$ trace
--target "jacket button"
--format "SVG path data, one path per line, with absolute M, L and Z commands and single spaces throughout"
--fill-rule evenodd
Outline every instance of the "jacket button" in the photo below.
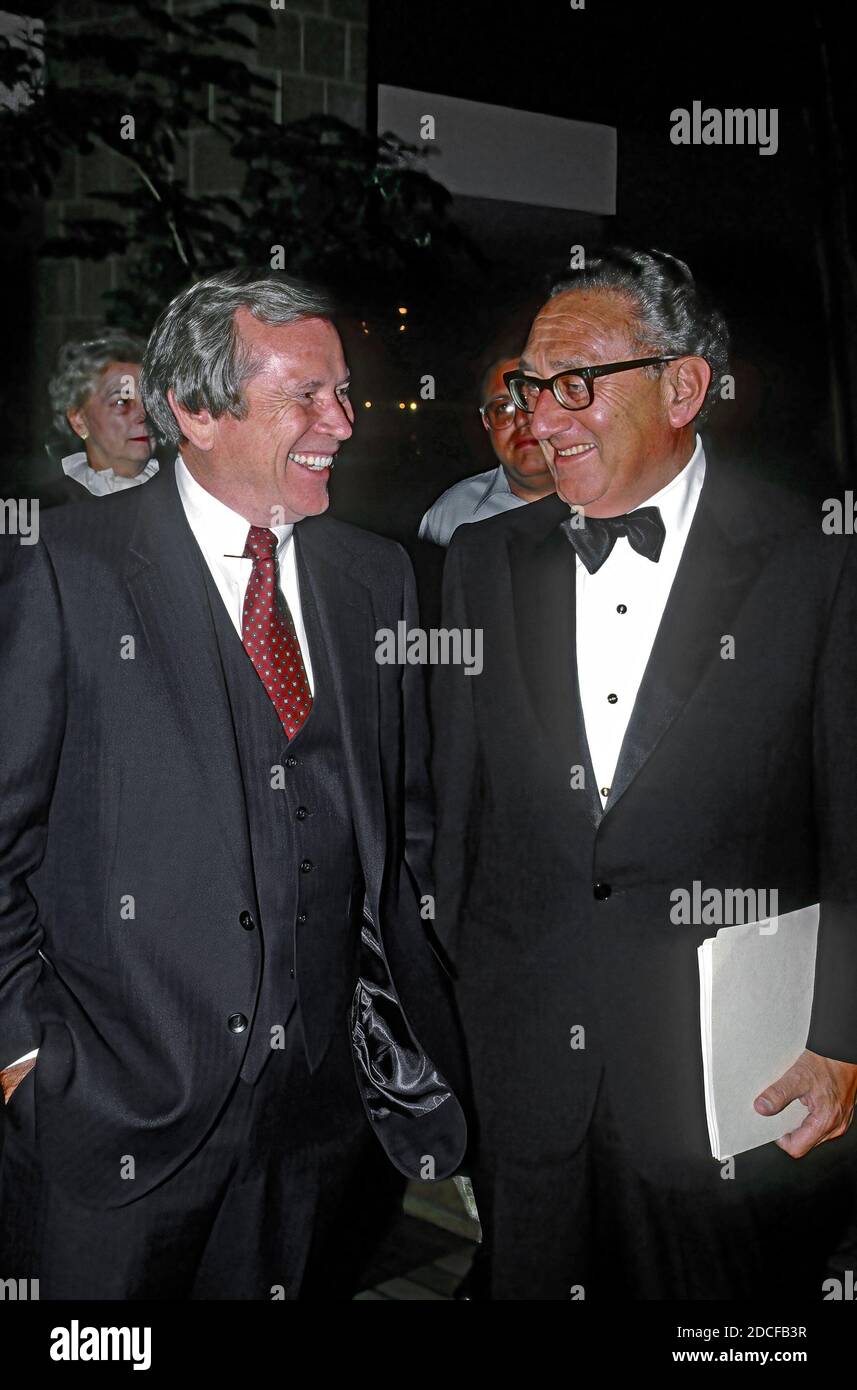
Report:
M 241 1013 L 235 1013 L 228 1018 L 227 1025 L 230 1031 L 235 1034 L 241 1034 L 247 1027 L 248 1019 Z
M 304 911 L 298 914 L 296 921 L 300 924 L 306 923 L 307 919 L 307 915 Z
M 301 872 L 305 873 L 309 873 L 313 868 L 313 862 L 305 858 L 300 864 L 300 868 Z
M 593 889 L 594 898 L 599 901 L 605 901 L 611 894 L 612 889 L 610 884 L 601 882 L 595 882 Z
M 239 914 L 239 923 L 244 930 L 251 931 L 255 929 L 255 923 L 253 918 L 249 911 L 245 910 Z
M 295 977 L 295 972 L 294 968 L 290 968 L 289 973 L 289 977 L 292 979 L 296 978 Z
M 300 821 L 304 820 L 308 814 L 307 808 L 301 806 L 296 809 L 295 814 L 296 819 Z
M 298 763 L 297 759 L 294 755 L 290 755 L 285 759 L 285 763 L 287 767 L 292 768 L 296 767 Z

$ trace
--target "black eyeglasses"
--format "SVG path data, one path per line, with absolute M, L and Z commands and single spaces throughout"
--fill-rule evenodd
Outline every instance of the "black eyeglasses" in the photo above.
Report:
M 517 406 L 508 396 L 499 396 L 479 407 L 479 412 L 486 430 L 497 431 L 507 428 L 513 424 Z
M 594 398 L 594 379 L 623 371 L 677 361 L 681 353 L 668 356 L 649 357 L 618 363 L 581 367 L 571 370 L 563 370 L 547 380 L 518 371 L 503 374 L 503 380 L 516 407 L 528 413 L 534 413 L 542 389 L 550 389 L 559 404 L 568 410 L 580 410 L 591 404 Z

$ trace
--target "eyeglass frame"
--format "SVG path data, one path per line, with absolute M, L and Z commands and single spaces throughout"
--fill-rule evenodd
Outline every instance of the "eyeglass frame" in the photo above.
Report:
M 512 415 L 507 423 L 499 428 L 504 429 L 511 427 L 514 423 L 514 416 L 519 408 L 509 393 L 508 395 L 500 395 L 493 397 L 478 407 L 479 413 L 485 428 L 490 432 L 495 432 L 495 427 L 491 426 L 488 421 L 486 412 L 490 406 L 497 404 L 508 402 L 513 408 Z
M 539 396 L 543 390 L 549 388 L 554 398 L 561 407 L 570 411 L 576 411 L 588 408 L 594 401 L 594 379 L 627 370 L 672 362 L 678 360 L 687 354 L 674 354 L 668 356 L 643 358 L 622 362 L 576 368 L 572 367 L 565 368 L 548 379 L 532 376 L 517 369 L 503 374 L 503 380 L 516 407 L 528 414 L 534 414 L 539 399 L 531 409 L 516 400 L 512 385 L 512 380 L 524 380 L 539 387 Z M 577 406 L 569 405 L 559 399 L 555 384 L 562 376 L 573 375 L 580 377 L 587 386 L 588 398 L 585 404 Z

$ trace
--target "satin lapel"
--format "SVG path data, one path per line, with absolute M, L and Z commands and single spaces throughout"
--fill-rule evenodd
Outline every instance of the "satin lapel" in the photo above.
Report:
M 141 489 L 141 504 L 127 562 L 126 580 L 158 672 L 162 677 L 200 769 L 201 784 L 220 819 L 225 845 L 233 860 L 241 890 L 248 903 L 256 901 L 242 778 L 225 680 L 204 581 L 204 560 L 184 515 L 172 468 L 165 470 Z
M 368 891 L 377 910 L 384 864 L 385 827 L 381 817 L 384 803 L 379 748 L 380 719 L 378 669 L 375 659 L 375 622 L 369 590 L 350 572 L 348 553 L 340 547 L 327 544 L 324 518 L 302 522 L 295 529 L 302 610 L 305 592 L 311 596 L 318 633 L 324 644 L 325 656 L 339 713 L 354 816 L 354 827 Z
M 580 765 L 584 771 L 585 804 L 588 819 L 596 825 L 602 812 L 595 785 L 578 686 L 576 654 L 575 556 L 572 547 L 557 528 L 560 520 L 568 516 L 568 505 L 555 506 L 559 499 L 550 498 L 551 508 L 542 503 L 529 504 L 528 510 L 539 507 L 551 524 L 546 537 L 540 524 L 535 535 L 530 528 L 514 531 L 509 538 L 509 560 L 511 568 L 517 656 L 525 688 L 550 755 L 564 770 Z
M 773 544 L 745 496 L 735 495 L 733 481 L 724 479 L 710 464 L 698 506 L 620 751 L 604 814 L 609 814 L 650 757 L 699 684 L 710 664 L 721 659 L 721 639 L 734 631 L 734 621 Z

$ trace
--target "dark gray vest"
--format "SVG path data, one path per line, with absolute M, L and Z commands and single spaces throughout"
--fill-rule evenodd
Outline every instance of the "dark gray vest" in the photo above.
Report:
M 348 962 L 358 944 L 352 916 L 362 903 L 362 881 L 343 769 L 344 759 L 329 661 L 314 600 L 305 572 L 301 576 L 301 604 L 315 687 L 312 710 L 301 730 L 289 742 L 273 705 L 229 617 L 206 564 L 204 573 L 233 721 L 245 793 L 252 858 L 261 920 L 254 923 L 262 942 L 262 981 L 241 1077 L 254 1084 L 274 1047 L 282 1044 L 283 1029 L 298 1001 L 297 977 L 300 973 L 300 1012 L 326 1016 L 337 980 L 320 978 L 312 968 L 313 955 L 328 956 L 333 945 L 341 975 L 354 978 Z M 315 954 L 313 938 L 321 934 L 329 938 Z M 306 1039 L 306 1020 L 300 1019 Z

